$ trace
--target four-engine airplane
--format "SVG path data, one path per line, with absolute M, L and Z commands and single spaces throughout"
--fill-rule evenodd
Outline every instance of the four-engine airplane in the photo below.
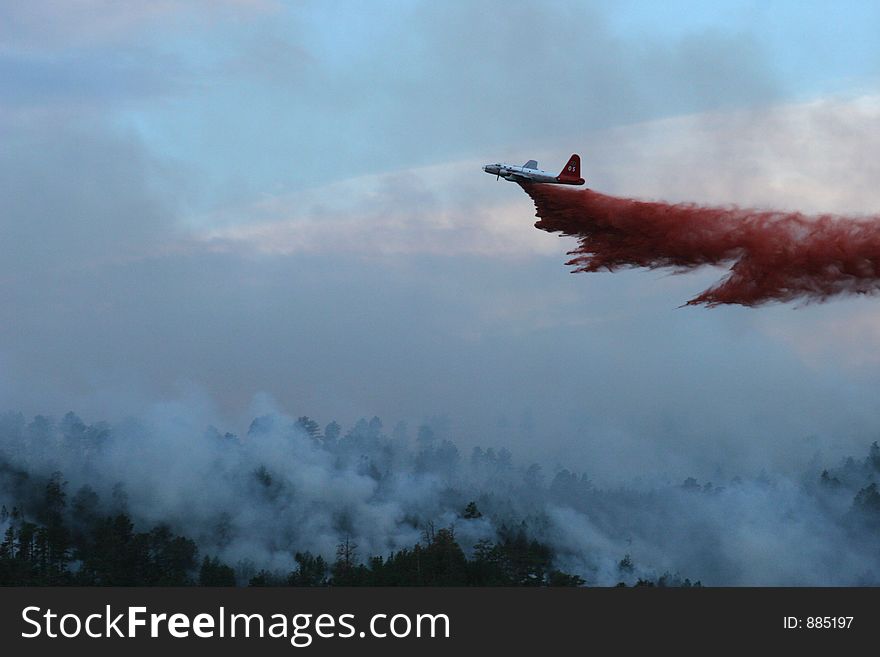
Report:
M 573 154 L 558 176 L 539 169 L 536 160 L 530 160 L 521 166 L 510 165 L 501 163 L 489 164 L 482 167 L 485 172 L 496 176 L 496 180 L 501 177 L 510 182 L 529 183 L 539 183 L 581 185 L 586 181 L 580 176 L 580 158 L 578 154 Z

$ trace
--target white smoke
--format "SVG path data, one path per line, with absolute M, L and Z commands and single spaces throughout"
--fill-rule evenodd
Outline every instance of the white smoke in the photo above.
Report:
M 9 508 L 28 506 L 9 482 L 15 469 L 42 478 L 60 470 L 67 482 L 68 499 L 86 484 L 99 493 L 104 514 L 126 508 L 141 530 L 162 522 L 197 541 L 201 554 L 216 556 L 237 568 L 242 581 L 259 568 L 284 574 L 293 569 L 296 551 L 310 551 L 332 562 L 342 540 L 355 542 L 361 561 L 415 545 L 429 528 L 451 527 L 467 554 L 479 540 L 497 541 L 501 528 L 524 528 L 529 536 L 553 548 L 556 568 L 582 576 L 590 585 L 609 585 L 669 575 L 668 581 L 698 580 L 711 585 L 848 585 L 874 582 L 880 563 L 866 524 L 853 522 L 853 496 L 877 471 L 868 464 L 851 463 L 839 472 L 844 481 L 832 487 L 820 485 L 818 471 L 805 472 L 802 482 L 771 474 L 714 482 L 596 488 L 587 477 L 564 470 L 545 475 L 537 465 L 517 465 L 507 450 L 477 449 L 468 456 L 424 426 L 414 438 L 400 425 L 388 436 L 378 418 L 363 420 L 337 438 L 275 410 L 257 417 L 244 435 L 230 435 L 206 424 L 205 410 L 178 403 L 156 406 L 147 417 L 113 425 L 84 423 L 72 413 L 57 421 L 40 416 L 28 421 L 17 412 L 0 417 L 0 454 L 7 467 L 0 474 L 0 501 Z M 463 518 L 464 507 L 474 500 L 483 517 Z M 632 567 L 620 567 L 628 554 Z

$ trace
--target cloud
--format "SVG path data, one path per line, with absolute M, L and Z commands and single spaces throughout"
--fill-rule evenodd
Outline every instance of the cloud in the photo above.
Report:
M 0 245 L 0 276 L 25 281 L 32 276 L 54 275 L 85 267 L 95 267 L 142 255 L 173 239 L 176 215 L 185 187 L 179 180 L 179 170 L 154 158 L 137 138 L 124 132 L 97 128 L 80 118 L 69 116 L 8 114 L 0 119 L 0 129 L 4 134 L 4 147 L 0 153 L 0 224 L 6 237 Z
M 222 38 L 222 26 L 231 22 L 255 21 L 280 9 L 272 0 L 237 0 L 172 2 L 122 3 L 105 0 L 77 0 L 69 2 L 37 0 L 29 3 L 6 3 L 0 10 L 0 73 L 5 81 L 0 97 L 0 104 L 7 109 L 65 112 L 89 110 L 106 120 L 113 111 L 144 111 L 144 99 L 180 97 L 202 86 L 206 67 L 197 54 L 200 49 L 209 49 L 213 39 Z
M 409 16 L 411 36 L 406 41 L 406 62 L 392 61 L 384 51 L 367 55 L 367 61 L 383 70 L 395 65 L 396 75 L 388 83 L 382 106 L 388 126 L 403 126 L 386 132 L 397 143 L 407 138 L 411 148 L 420 147 L 410 116 L 451 142 L 474 146 L 507 145 L 526 136 L 543 141 L 581 134 L 586 126 L 594 130 L 664 115 L 769 101 L 778 97 L 781 87 L 761 45 L 746 34 L 714 31 L 700 32 L 670 41 L 622 32 L 613 27 L 604 13 L 591 3 L 554 3 L 538 5 L 527 2 L 450 3 L 441 5 L 427 2 L 416 5 Z M 376 91 L 365 90 L 369 97 L 377 97 Z
M 880 139 L 874 126 L 880 117 L 880 97 L 866 96 L 849 99 L 833 98 L 747 110 L 716 112 L 646 122 L 626 127 L 585 133 L 579 141 L 559 140 L 552 146 L 544 145 L 536 152 L 525 147 L 517 161 L 536 156 L 548 170 L 565 160 L 568 148 L 581 151 L 588 187 L 644 198 L 702 202 L 724 205 L 734 201 L 747 206 L 797 209 L 805 212 L 870 213 L 880 206 L 880 189 L 874 183 L 880 172 L 873 155 L 880 147 Z M 517 186 L 495 182 L 480 171 L 481 160 L 465 159 L 437 165 L 370 174 L 290 193 L 265 196 L 258 201 L 190 220 L 197 225 L 194 241 L 214 250 L 239 250 L 278 255 L 317 253 L 473 255 L 483 257 L 533 257 L 559 253 L 560 243 L 532 230 L 533 209 Z
M 605 191 L 644 198 L 724 204 L 738 198 L 750 206 L 799 210 L 809 213 L 874 213 L 880 205 L 880 191 L 873 183 L 880 173 L 880 168 L 872 154 L 880 144 L 875 127 L 880 115 L 880 96 L 862 95 L 853 97 L 831 96 L 804 102 L 769 105 L 746 110 L 718 111 L 664 119 L 594 134 L 593 150 L 585 155 L 584 172 L 590 186 Z
M 155 53 L 149 57 L 118 53 L 113 57 L 102 51 L 89 51 L 50 57 L 25 55 L 0 55 L 0 73 L 6 82 L 0 94 L 0 103 L 8 111 L 16 111 L 22 115 L 40 111 L 71 114 L 91 111 L 95 114 L 105 114 L 108 110 L 122 108 L 136 101 L 167 97 L 179 92 L 192 83 L 180 59 L 171 55 Z
M 515 187 L 504 184 L 509 197 L 503 200 L 480 171 L 480 162 L 459 161 L 454 163 L 362 176 L 289 194 L 268 197 L 254 203 L 193 220 L 208 227 L 196 231 L 195 242 L 211 250 L 230 250 L 291 256 L 302 253 L 373 256 L 416 254 L 451 256 L 517 257 L 558 252 L 555 241 L 544 239 L 532 229 L 528 204 Z
M 880 309 L 876 308 L 876 300 L 855 307 L 845 308 L 836 305 L 827 309 L 816 309 L 811 315 L 809 322 L 789 322 L 780 317 L 773 317 L 761 323 L 766 333 L 797 353 L 801 359 L 815 371 L 820 372 L 830 367 L 844 368 L 862 378 L 872 380 L 877 377 L 880 364 Z
M 630 33 L 615 27 L 594 3 L 551 3 L 539 6 L 524 1 L 479 3 L 449 2 L 374 3 L 370 8 L 349 2 L 342 13 L 332 5 L 310 2 L 287 5 L 279 14 L 267 14 L 238 30 L 227 23 L 186 34 L 185 46 L 167 30 L 162 31 L 164 52 L 170 49 L 195 71 L 197 93 L 182 93 L 175 104 L 139 118 L 168 150 L 215 174 L 220 195 L 233 180 L 253 190 L 304 188 L 381 171 L 390 172 L 464 159 L 522 157 L 522 153 L 599 130 L 663 116 L 769 103 L 781 99 L 785 92 L 763 43 L 743 31 L 698 31 L 681 38 Z
M 5 3 L 0 10 L 0 41 L 4 44 L 2 50 L 25 52 L 52 52 L 72 48 L 88 48 L 123 44 L 133 37 L 143 37 L 146 31 L 191 21 L 209 21 L 221 18 L 243 18 L 277 10 L 280 5 L 273 0 L 187 0 L 183 2 L 172 0 L 157 0 L 139 3 L 122 3 L 111 0 L 32 0 L 25 3 Z

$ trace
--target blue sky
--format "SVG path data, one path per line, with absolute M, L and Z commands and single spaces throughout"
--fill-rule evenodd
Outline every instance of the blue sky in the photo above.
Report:
M 631 476 L 647 468 L 671 473 L 787 465 L 793 454 L 842 453 L 877 433 L 880 423 L 873 401 L 880 376 L 880 323 L 873 299 L 843 299 L 817 307 L 677 309 L 723 271 L 676 276 L 653 272 L 569 276 L 562 262 L 573 243 L 533 230 L 533 207 L 519 189 L 481 174 L 480 163 L 535 158 L 551 170 L 579 150 L 589 185 L 606 192 L 645 197 L 867 213 L 880 205 L 875 183 L 880 11 L 875 3 L 765 2 L 408 2 L 334 3 L 243 0 L 138 3 L 45 1 L 7 4 L 0 11 L 0 185 L 4 206 L 0 298 L 10 319 L 0 331 L 0 406 L 34 412 L 80 411 L 92 419 L 121 417 L 167 398 L 197 399 L 233 429 L 244 423 L 256 399 L 270 399 L 286 412 L 350 424 L 362 415 L 410 423 L 445 414 L 462 445 L 513 443 L 527 455 Z

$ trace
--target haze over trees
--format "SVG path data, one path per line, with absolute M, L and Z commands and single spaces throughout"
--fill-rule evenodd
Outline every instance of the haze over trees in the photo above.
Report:
M 799 480 L 764 475 L 704 483 L 691 478 L 661 486 L 596 487 L 586 474 L 562 469 L 547 473 L 537 464 L 518 465 L 506 448 L 478 448 L 463 456 L 443 426 L 421 426 L 412 433 L 400 423 L 389 434 L 379 418 L 363 419 L 347 430 L 334 421 L 324 426 L 305 415 L 294 420 L 277 413 L 254 418 L 245 436 L 199 427 L 182 416 L 157 421 L 87 424 L 71 412 L 59 420 L 10 412 L 0 416 L 0 585 L 396 586 L 401 585 L 462 586 L 650 585 L 663 586 L 762 584 L 876 584 L 880 578 L 880 555 L 875 548 L 880 528 L 880 448 L 875 441 L 865 456 L 805 473 Z

